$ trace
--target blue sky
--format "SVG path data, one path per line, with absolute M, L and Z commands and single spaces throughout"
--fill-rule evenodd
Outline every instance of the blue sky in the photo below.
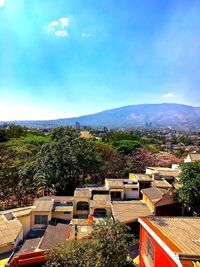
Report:
M 200 66 L 200 1 L 187 0 L 0 0 L 0 120 L 31 119 L 45 119 L 69 117 L 84 114 L 92 113 L 108 109 L 132 104 L 172 102 L 189 104 L 197 106 L 200 104 L 200 94 L 199 90 L 200 80 L 199 70 Z

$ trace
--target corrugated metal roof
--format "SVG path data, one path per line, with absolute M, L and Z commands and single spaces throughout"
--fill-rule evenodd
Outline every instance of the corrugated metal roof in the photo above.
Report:
M 0 215 L 0 246 L 9 243 L 15 242 L 15 241 L 20 234 L 22 230 L 22 226 L 18 220 L 16 219 L 8 220 L 2 215 Z
M 112 208 L 112 212 L 115 220 L 118 220 L 123 223 L 130 223 L 136 221 L 137 221 L 138 217 L 145 217 L 153 214 L 151 213 L 150 209 L 141 201 L 138 201 L 134 200 L 135 201 L 113 201 L 111 206 Z
M 52 211 L 53 207 L 53 200 L 51 199 L 36 199 L 34 203 L 34 211 L 44 211 L 49 212 L 47 211 Z
M 147 188 L 140 191 L 147 196 L 153 203 L 155 203 L 162 198 L 162 197 L 167 191 L 167 190 L 156 188 L 158 187 L 149 187 L 151 188 Z
M 119 188 L 123 188 L 124 187 L 123 180 L 124 179 L 107 179 L 108 184 L 108 188 L 110 189 Z
M 172 188 L 172 186 L 164 179 L 156 179 L 151 182 L 152 186 L 162 188 Z
M 200 217 L 153 217 L 148 219 L 160 230 L 180 248 L 184 254 L 193 255 L 199 255 L 200 253 Z

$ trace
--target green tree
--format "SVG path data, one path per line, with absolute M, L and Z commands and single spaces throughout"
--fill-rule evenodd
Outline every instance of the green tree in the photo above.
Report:
M 115 267 L 123 267 L 134 266 L 131 261 L 129 257 L 129 245 L 134 243 L 135 241 L 132 235 L 130 235 L 129 230 L 126 226 L 117 221 L 113 221 L 111 218 L 107 218 L 95 225 L 93 230 L 92 237 L 88 240 L 79 240 L 69 241 L 63 244 L 60 244 L 53 248 L 48 255 L 48 260 L 45 266 L 52 267 L 57 266 L 68 267 L 108 267 L 106 266 Z
M 181 202 L 182 201 L 195 215 L 200 215 L 200 163 L 185 163 L 181 164 L 181 169 L 182 171 L 180 175 L 180 181 L 179 181 L 182 186 L 181 188 L 177 189 L 178 196 Z
M 96 148 L 93 142 L 80 137 L 80 135 L 73 129 L 69 127 L 60 127 L 55 129 L 52 133 L 50 142 L 44 145 L 40 151 L 37 156 L 37 160 L 35 163 L 36 174 L 35 172 L 34 179 L 38 181 L 42 178 L 47 182 L 48 186 L 52 186 L 60 194 L 72 194 L 75 188 L 87 180 L 88 176 L 93 174 L 99 171 L 102 165 L 102 160 L 99 154 L 96 150 Z
M 22 130 L 26 132 L 19 137 L 15 137 L 10 138 L 7 142 L 0 143 L 0 185 L 1 183 L 0 192 L 0 199 L 4 204 L 5 208 L 9 208 L 17 206 L 25 205 L 31 201 L 35 194 L 37 187 L 33 180 L 33 176 L 35 171 L 35 167 L 33 163 L 35 162 L 36 155 L 44 143 L 48 142 L 48 137 L 41 133 L 37 132 L 31 132 L 24 129 Z M 15 126 L 12 126 L 12 136 L 16 136 L 22 132 L 20 127 L 16 130 Z
M 140 142 L 139 141 L 127 140 L 121 140 L 119 141 L 115 141 L 112 143 L 115 148 L 120 152 L 126 155 L 128 154 L 135 149 L 140 147 L 142 146 Z
M 94 267 L 97 258 L 96 253 L 96 245 L 93 240 L 79 240 L 81 241 L 74 240 L 70 240 L 68 241 L 57 245 L 51 249 L 47 255 L 48 256 L 48 260 L 46 264 L 44 265 L 47 267 Z
M 94 225 L 93 238 L 97 243 L 97 258 L 95 267 L 104 267 L 108 266 L 113 267 L 120 266 L 120 267 L 129 265 L 130 261 L 128 257 L 129 255 L 129 249 L 130 245 L 132 245 L 136 242 L 133 237 L 129 232 L 129 228 L 125 225 L 122 224 L 118 221 L 114 221 L 111 217 L 103 220 L 97 224 Z

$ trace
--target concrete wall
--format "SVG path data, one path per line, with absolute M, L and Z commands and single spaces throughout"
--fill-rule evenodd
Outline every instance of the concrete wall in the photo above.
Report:
M 137 190 L 133 190 L 129 188 L 130 189 L 125 189 L 124 194 L 124 199 L 139 199 L 139 189 Z

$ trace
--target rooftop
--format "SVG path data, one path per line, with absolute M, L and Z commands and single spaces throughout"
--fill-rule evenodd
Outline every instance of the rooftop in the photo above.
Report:
M 156 179 L 151 182 L 151 184 L 153 187 L 166 188 L 172 188 L 172 184 L 171 186 L 165 179 L 161 178 L 160 179 Z
M 34 207 L 34 211 L 41 211 L 45 212 L 52 211 L 53 207 L 53 203 L 54 204 L 52 199 L 47 199 L 39 198 L 41 199 L 36 199 L 33 205 Z
M 150 209 L 141 201 L 138 201 L 134 200 L 135 201 L 113 201 L 112 204 L 112 212 L 115 220 L 118 220 L 123 223 L 127 223 L 136 222 L 138 219 L 138 217 L 145 217 L 153 214 L 151 213 Z
M 123 179 L 106 179 L 108 185 L 108 189 L 121 188 L 125 187 L 124 186 L 123 181 Z
M 182 253 L 179 254 L 198 255 L 200 254 L 200 217 L 151 217 L 147 219 L 167 236 L 167 237 L 181 249 Z
M 49 200 L 53 199 L 54 200 L 57 202 L 72 202 L 74 198 L 73 196 L 44 196 L 39 199 Z
M 13 240 L 15 243 L 15 241 L 19 235 L 22 230 L 22 226 L 18 220 L 17 219 L 7 220 L 4 215 L 0 215 L 0 246 L 3 245 L 10 243 L 13 243 Z
M 31 206 L 26 206 L 28 207 L 24 207 L 12 209 L 4 211 L 1 211 L 0 214 L 1 215 L 11 214 L 13 217 L 20 217 L 25 216 L 30 214 L 33 207 Z
M 40 250 L 45 250 L 49 249 L 58 243 L 59 243 L 63 242 L 67 240 L 68 234 L 69 226 L 65 224 L 57 224 L 56 226 L 50 225 L 49 224 L 43 236 L 38 238 L 28 239 L 26 240 L 21 248 L 15 255 L 15 256 L 29 253 Z
M 148 182 L 152 181 L 152 177 L 151 179 L 150 175 L 146 174 L 135 174 L 136 178 L 139 182 Z
M 189 153 L 189 155 L 192 161 L 195 162 L 200 162 L 200 153 Z
M 154 203 L 158 202 L 167 191 L 168 190 L 162 189 L 160 189 L 156 187 L 149 187 L 151 188 L 147 188 L 140 191 L 144 194 Z
M 74 191 L 74 196 L 77 197 L 90 198 L 91 196 L 91 192 L 89 188 L 76 188 L 75 193 Z

